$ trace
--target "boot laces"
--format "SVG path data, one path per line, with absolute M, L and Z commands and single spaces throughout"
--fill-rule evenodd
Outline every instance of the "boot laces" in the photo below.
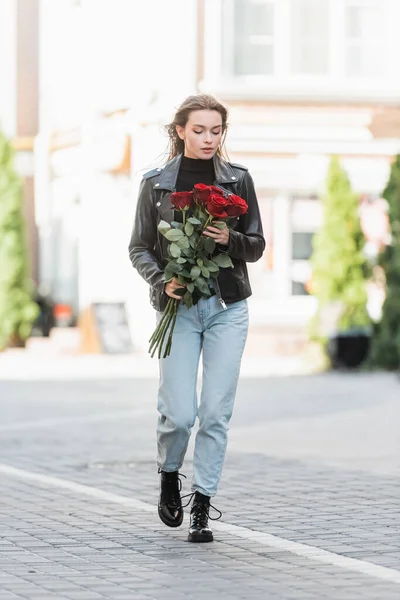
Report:
M 193 517 L 194 521 L 199 520 L 201 524 L 206 523 L 207 519 L 214 521 L 219 520 L 222 516 L 222 512 L 220 511 L 210 503 L 202 500 L 197 497 L 193 504 Z M 182 500 L 185 498 L 189 498 L 186 504 L 182 504 L 183 509 L 189 505 L 196 493 L 197 492 L 193 492 L 182 496 Z M 218 516 L 214 517 L 210 516 L 210 509 L 212 509 L 218 513 Z

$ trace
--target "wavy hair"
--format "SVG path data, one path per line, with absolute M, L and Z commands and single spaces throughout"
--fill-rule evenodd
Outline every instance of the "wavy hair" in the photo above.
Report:
M 228 125 L 228 109 L 212 96 L 207 94 L 190 95 L 185 99 L 176 111 L 173 121 L 164 127 L 169 137 L 169 142 L 167 151 L 168 157 L 168 161 L 180 154 L 184 152 L 184 141 L 179 138 L 176 129 L 177 125 L 185 127 L 191 112 L 199 110 L 215 110 L 222 116 L 222 131 L 223 133 L 220 145 L 217 151 L 217 154 L 226 156 L 226 151 L 224 146 Z

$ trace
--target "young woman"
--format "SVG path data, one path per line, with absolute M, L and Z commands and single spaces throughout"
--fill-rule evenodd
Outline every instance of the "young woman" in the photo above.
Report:
M 236 220 L 234 226 L 220 228 L 210 225 L 203 234 L 216 241 L 216 252 L 228 252 L 235 267 L 221 270 L 216 283 L 217 293 L 208 299 L 203 298 L 189 310 L 184 304 L 179 305 L 170 356 L 160 359 L 160 375 L 158 399 L 159 416 L 157 430 L 158 449 L 157 462 L 161 479 L 158 510 L 160 518 L 169 527 L 179 527 L 183 520 L 180 474 L 192 429 L 198 416 L 199 426 L 195 440 L 192 485 L 189 536 L 190 542 L 210 542 L 214 538 L 208 523 L 211 498 L 217 493 L 225 455 L 229 425 L 233 409 L 241 361 L 248 330 L 248 315 L 247 298 L 252 294 L 245 262 L 255 262 L 262 256 L 265 246 L 258 204 L 252 179 L 246 167 L 222 159 L 222 149 L 227 127 L 227 109 L 212 96 L 201 94 L 186 98 L 167 127 L 170 143 L 169 159 L 164 167 L 155 169 L 144 175 L 139 192 L 135 221 L 129 247 L 129 255 L 133 265 L 150 286 L 150 300 L 160 319 L 169 297 L 182 300 L 177 291 L 181 286 L 176 279 L 166 283 L 164 279 L 164 268 L 167 256 L 167 241 L 156 229 L 161 219 L 168 222 L 180 219 L 169 200 L 172 192 L 192 190 L 195 184 L 213 185 L 243 198 L 248 204 L 248 211 Z M 202 388 L 199 405 L 196 392 L 199 360 L 202 352 L 203 367 Z

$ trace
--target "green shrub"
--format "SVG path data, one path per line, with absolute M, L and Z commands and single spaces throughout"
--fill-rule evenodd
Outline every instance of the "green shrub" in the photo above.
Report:
M 384 273 L 386 284 L 386 295 L 382 310 L 382 316 L 380 322 L 375 325 L 372 340 L 372 347 L 370 357 L 371 366 L 379 367 L 391 370 L 400 368 L 400 155 L 398 155 L 392 164 L 389 180 L 382 195 L 389 203 L 389 219 L 391 235 L 391 241 L 379 255 L 378 262 Z
M 317 311 L 310 325 L 310 337 L 325 346 L 328 338 L 327 321 L 333 333 L 369 330 L 371 323 L 367 308 L 367 292 L 366 285 L 369 274 L 368 262 L 363 251 L 365 242 L 360 223 L 358 198 L 352 191 L 349 179 L 338 158 L 333 155 L 329 166 L 326 181 L 326 192 L 323 198 L 323 224 L 313 239 L 313 253 L 311 259 L 313 273 L 311 294 L 317 298 Z
M 23 204 L 22 183 L 13 166 L 14 157 L 11 145 L 0 131 L 0 350 L 10 345 L 20 344 L 30 335 L 32 324 L 38 313 L 38 306 L 32 301 L 31 292 L 31 286 L 28 276 L 28 264 L 25 240 L 25 231 L 23 214 L 22 210 Z

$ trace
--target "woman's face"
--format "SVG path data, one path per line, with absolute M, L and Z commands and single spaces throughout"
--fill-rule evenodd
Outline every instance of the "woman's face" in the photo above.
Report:
M 200 109 L 191 112 L 185 127 L 177 125 L 176 130 L 178 135 L 184 142 L 185 146 L 184 155 L 189 158 L 198 159 L 211 159 L 217 151 L 223 134 L 222 127 L 222 116 L 217 110 Z

